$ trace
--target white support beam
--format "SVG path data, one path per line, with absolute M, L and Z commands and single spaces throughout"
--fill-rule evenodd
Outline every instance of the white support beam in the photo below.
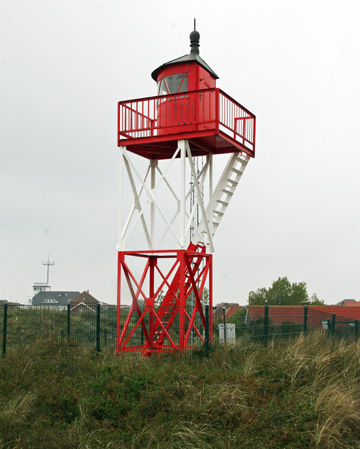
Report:
M 158 160 L 153 159 L 151 161 L 150 159 L 151 184 L 150 186 L 153 197 L 150 199 L 151 203 L 150 208 L 150 232 L 151 240 L 153 247 L 155 244 L 155 207 L 154 198 L 156 194 L 155 188 L 156 174 L 156 168 L 158 164 Z
M 135 203 L 134 207 L 139 211 L 141 221 L 146 238 L 148 245 L 150 249 L 153 249 L 153 245 L 151 239 L 146 222 L 140 200 L 140 198 L 138 195 L 135 184 L 130 165 L 130 161 L 126 156 L 125 159 L 125 166 L 127 170 L 128 175 L 132 190 L 134 198 L 134 203 Z M 141 181 L 143 186 L 146 188 L 146 185 Z M 136 173 L 139 179 L 141 179 L 138 174 L 136 171 Z
M 163 211 L 161 207 L 156 200 L 154 193 L 151 190 L 143 181 L 138 172 L 135 166 L 131 160 L 129 159 L 131 158 L 126 158 L 126 163 L 129 164 L 129 168 L 131 168 L 130 174 L 132 171 L 136 176 L 139 181 L 142 185 L 150 198 L 153 200 L 157 210 L 167 225 L 174 236 L 178 243 L 179 244 L 181 245 L 180 239 L 179 237 L 174 230 L 170 223 L 166 217 L 165 211 Z M 135 194 L 133 189 L 134 196 L 136 193 L 136 189 L 135 192 Z M 148 246 L 152 249 L 150 245 Z
M 213 156 L 214 155 L 210 154 L 206 157 L 208 158 L 209 166 L 209 203 L 212 204 L 213 198 Z M 210 220 L 210 232 L 212 236 L 214 235 L 213 224 L 212 220 Z
M 140 219 L 144 212 L 144 210 L 139 210 L 139 214 L 136 218 L 131 228 L 129 227 L 132 219 L 136 210 L 138 210 L 135 199 L 126 221 L 123 227 L 123 230 L 121 236 L 121 241 L 125 242 L 127 238 L 131 233 L 137 223 Z M 143 181 L 145 184 L 149 173 L 150 167 L 148 167 Z M 138 192 L 137 196 L 140 198 L 143 190 L 143 186 L 141 186 Z
M 123 167 L 124 163 L 123 159 L 124 157 L 123 155 L 126 150 L 126 149 L 125 145 L 124 147 L 120 146 L 120 150 L 119 173 L 119 194 L 118 217 L 118 238 L 117 249 L 121 251 L 122 250 L 124 250 L 122 236 L 122 223 L 123 201 Z
M 198 174 L 188 140 L 179 140 L 177 147 L 170 160 L 150 160 L 144 177 L 140 177 L 139 170 L 144 165 L 134 161 L 136 157 L 127 151 L 126 147 L 120 147 L 120 168 L 119 191 L 120 200 L 118 250 L 124 250 L 126 241 L 134 232 L 138 232 L 140 223 L 149 249 L 158 249 L 172 235 L 176 242 L 171 248 L 187 248 L 191 228 L 194 228 L 193 243 L 201 242 L 208 245 L 210 252 L 214 251 L 213 237 L 218 227 L 241 178 L 250 156 L 240 153 L 229 154 L 229 160 L 214 190 L 214 157 L 211 153 L 206 156 L 206 161 Z M 130 211 L 124 224 L 122 222 L 123 205 L 126 201 L 124 185 L 126 174 L 130 185 L 133 201 Z M 196 194 L 190 211 L 186 210 L 192 189 L 195 189 Z M 200 216 L 199 226 L 192 222 L 198 212 Z M 193 185 L 189 181 L 192 173 Z M 204 205 L 205 199 L 208 204 Z
M 208 242 L 210 247 L 210 251 L 214 253 L 214 247 L 212 239 L 212 236 L 209 228 L 208 221 L 206 218 L 206 212 L 201 194 L 198 177 L 194 167 L 194 165 L 190 148 L 188 141 L 186 141 L 186 148 L 189 162 L 190 166 L 192 172 L 197 195 L 197 202 L 200 207 L 202 215 L 202 219 L 204 223 L 206 232 L 207 232 Z
M 186 203 L 186 199 L 185 188 L 186 190 L 185 182 L 186 170 L 185 159 L 186 155 L 185 140 L 181 140 L 177 143 L 180 149 L 180 161 L 181 165 L 180 172 L 180 242 L 181 248 L 185 248 L 185 219 Z

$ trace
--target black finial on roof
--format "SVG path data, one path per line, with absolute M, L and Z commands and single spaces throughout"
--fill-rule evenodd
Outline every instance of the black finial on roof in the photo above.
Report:
M 200 33 L 196 29 L 196 19 L 194 19 L 194 30 L 190 34 L 190 39 L 191 45 L 190 43 L 191 50 L 190 54 L 185 55 L 181 57 L 168 62 L 162 65 L 153 71 L 151 75 L 154 80 L 158 82 L 158 76 L 160 71 L 166 67 L 171 66 L 169 65 L 184 63 L 195 62 L 201 66 L 212 75 L 216 79 L 220 78 L 216 74 L 199 55 L 199 49 Z
M 200 34 L 197 30 L 196 32 L 196 19 L 194 19 L 194 29 L 190 34 L 190 45 L 191 49 L 190 53 L 200 54 L 199 53 L 199 49 L 200 43 L 199 45 L 200 38 Z

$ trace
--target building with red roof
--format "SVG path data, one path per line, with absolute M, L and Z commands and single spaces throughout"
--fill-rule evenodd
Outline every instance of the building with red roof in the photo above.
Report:
M 360 307 L 328 306 L 313 306 L 309 305 L 307 308 L 307 324 L 308 328 L 320 328 L 325 327 L 328 320 L 332 321 L 335 314 L 335 323 L 341 326 L 347 326 L 349 322 L 360 321 Z M 304 324 L 305 310 L 304 306 L 268 306 L 268 315 L 270 323 L 276 325 L 287 323 Z M 246 323 L 249 324 L 264 319 L 265 310 L 265 306 L 248 306 L 247 309 Z
M 360 307 L 360 302 L 355 300 L 356 299 L 345 299 L 339 302 L 340 303 L 335 304 L 336 306 L 351 307 Z
M 228 303 L 224 302 L 216 305 L 214 310 L 213 313 L 213 321 L 216 322 L 220 320 L 223 320 L 223 309 L 225 309 L 225 320 L 226 320 L 236 313 L 237 311 L 242 309 L 244 307 L 242 306 L 241 306 L 237 303 Z

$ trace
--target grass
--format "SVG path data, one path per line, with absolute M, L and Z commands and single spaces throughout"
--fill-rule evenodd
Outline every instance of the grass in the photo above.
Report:
M 357 342 L 329 339 L 322 333 L 314 333 L 305 338 L 285 339 L 265 347 L 260 344 L 217 348 L 207 359 L 202 352 L 160 356 L 144 359 L 132 354 L 116 356 L 110 353 L 81 352 L 73 345 L 51 340 L 45 343 L 18 349 L 10 353 L 0 363 L 0 449 L 24 449 L 171 448 L 260 448 L 360 448 L 360 347 Z

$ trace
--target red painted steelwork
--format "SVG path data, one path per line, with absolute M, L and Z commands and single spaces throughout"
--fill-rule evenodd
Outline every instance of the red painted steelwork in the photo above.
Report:
M 196 323 L 200 322 L 201 328 L 205 330 L 205 318 L 201 304 L 201 297 L 207 280 L 209 292 L 209 307 L 212 311 L 212 256 L 206 253 L 206 248 L 202 245 L 190 244 L 187 250 L 160 251 L 127 251 L 118 253 L 118 311 L 116 352 L 135 351 L 147 355 L 157 352 L 191 349 L 191 341 L 190 337 L 192 329 L 198 341 L 204 341 L 204 336 Z M 132 299 L 132 304 L 124 322 L 121 324 L 120 308 L 121 300 L 121 293 L 120 284 L 124 280 Z M 142 258 L 145 263 L 141 276 L 137 279 L 134 272 L 127 262 L 134 257 Z M 162 263 L 165 259 L 171 262 L 171 268 L 165 272 Z M 162 291 L 166 292 L 162 297 L 161 303 L 155 308 L 155 300 Z M 209 338 L 212 339 L 212 313 L 210 313 L 209 326 Z M 137 329 L 141 329 L 143 342 L 135 338 Z M 190 294 L 194 296 L 195 302 L 192 311 L 189 305 Z M 156 286 L 156 278 L 161 280 Z M 136 321 L 132 320 L 136 314 Z
M 118 146 L 126 146 L 129 151 L 150 159 L 168 159 L 172 157 L 177 145 L 177 141 L 181 139 L 188 139 L 191 145 L 193 156 L 204 155 L 208 153 L 217 154 L 229 153 L 242 151 L 254 157 L 255 153 L 255 116 L 249 111 L 221 90 L 216 88 L 181 93 L 118 102 Z

